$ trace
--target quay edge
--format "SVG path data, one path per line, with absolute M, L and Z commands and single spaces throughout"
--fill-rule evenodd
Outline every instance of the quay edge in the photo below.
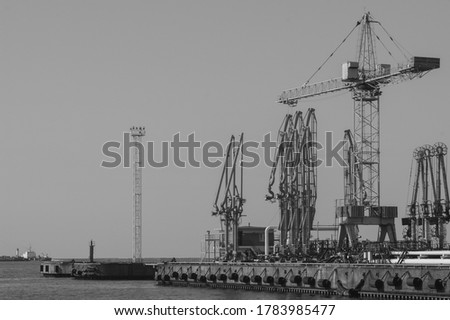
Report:
M 161 285 L 187 286 L 264 291 L 304 293 L 327 296 L 334 295 L 341 295 L 353 298 L 384 299 L 450 299 L 450 288 L 447 284 L 450 274 L 450 265 L 425 265 L 377 264 L 327 263 L 195 263 L 183 263 L 171 262 L 158 265 L 156 278 Z

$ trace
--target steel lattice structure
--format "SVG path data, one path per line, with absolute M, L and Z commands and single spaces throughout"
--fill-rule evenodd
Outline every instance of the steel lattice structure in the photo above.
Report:
M 308 82 L 312 77 L 301 87 L 283 91 L 277 102 L 293 107 L 297 105 L 299 101 L 320 95 L 346 90 L 351 91 L 354 103 L 353 136 L 348 132 L 345 137 L 348 142 L 351 137 L 352 146 L 347 146 L 343 156 L 349 160 L 344 168 L 344 206 L 336 207 L 336 215 L 340 223 L 339 240 L 339 245 L 343 245 L 344 238 L 348 241 L 350 245 L 355 245 L 358 237 L 358 224 L 379 225 L 378 241 L 384 241 L 385 236 L 389 235 L 391 241 L 396 241 L 394 219 L 397 215 L 397 207 L 381 207 L 380 202 L 380 104 L 381 88 L 387 85 L 422 77 L 430 71 L 440 67 L 440 58 L 410 57 L 407 62 L 397 65 L 396 69 L 386 64 L 377 64 L 375 45 L 376 40 L 380 41 L 387 50 L 374 30 L 373 25 L 378 24 L 386 33 L 395 45 L 400 49 L 398 44 L 387 32 L 382 25 L 367 12 L 356 24 L 352 30 L 342 42 L 313 75 L 328 61 L 355 29 L 359 28 L 359 34 L 357 48 L 357 61 L 344 63 L 342 77 L 311 84 Z
M 133 140 L 134 148 L 132 164 L 133 176 L 133 212 L 132 241 L 132 261 L 136 263 L 142 262 L 142 169 L 144 164 L 143 162 L 144 156 L 140 153 L 144 151 L 138 147 L 142 145 L 142 137 L 145 136 L 145 127 L 133 127 L 130 129 Z
M 366 206 L 380 206 L 380 196 L 379 192 L 380 186 L 380 129 L 379 106 L 379 93 L 375 92 L 356 90 L 353 96 L 354 102 L 354 137 L 357 148 L 355 152 L 356 161 L 359 165 L 360 175 L 359 177 L 361 185 L 359 191 L 354 194 L 354 203 Z
M 446 157 L 448 149 L 444 143 L 438 142 L 432 146 L 426 145 L 416 148 L 413 153 L 413 157 L 415 161 L 414 178 L 411 195 L 411 199 L 408 206 L 408 217 L 401 220 L 405 227 L 404 234 L 405 239 L 411 241 L 413 245 L 431 247 L 442 249 L 445 245 L 446 237 L 446 231 L 445 224 L 450 221 L 450 202 L 446 171 Z

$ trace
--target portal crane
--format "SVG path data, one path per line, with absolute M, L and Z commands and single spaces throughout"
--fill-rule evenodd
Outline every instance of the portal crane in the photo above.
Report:
M 412 243 L 413 247 L 433 247 L 442 250 L 445 244 L 446 233 L 445 224 L 450 221 L 450 210 L 449 193 L 446 172 L 445 159 L 448 149 L 445 144 L 439 142 L 434 145 L 425 145 L 414 150 L 413 155 L 415 162 L 414 179 L 412 189 L 411 198 L 408 207 L 408 217 L 402 219 L 402 224 L 406 227 L 405 231 L 404 238 Z
M 280 233 L 280 243 L 283 249 L 287 248 L 292 254 L 307 253 L 315 212 L 315 204 L 317 196 L 317 179 L 316 152 L 315 145 L 317 134 L 317 122 L 314 109 L 310 108 L 307 112 L 304 119 L 302 112 L 298 111 L 293 115 L 287 114 L 283 121 L 278 134 L 278 141 L 273 164 L 269 180 L 268 194 L 265 200 L 279 201 L 280 215 L 279 229 Z M 277 171 L 279 175 L 278 192 L 276 196 L 272 189 L 277 177 Z
M 359 34 L 357 50 L 357 61 L 344 63 L 342 69 L 342 77 L 311 84 L 309 83 L 312 77 L 301 87 L 283 91 L 279 97 L 278 102 L 295 108 L 300 100 L 340 91 L 347 90 L 351 92 L 354 103 L 354 125 L 350 167 L 344 168 L 345 180 L 346 185 L 343 189 L 348 191 L 345 196 L 345 205 L 336 207 L 336 213 L 341 226 L 339 234 L 339 245 L 343 245 L 344 237 L 354 244 L 358 237 L 357 224 L 374 225 L 380 225 L 378 241 L 383 241 L 387 233 L 391 241 L 396 241 L 394 219 L 397 215 L 397 207 L 380 207 L 380 120 L 379 115 L 381 88 L 387 85 L 422 77 L 430 71 L 440 67 L 440 59 L 425 57 L 408 57 L 403 53 L 407 61 L 394 68 L 387 64 L 378 64 L 375 52 L 375 41 L 377 40 L 387 49 L 384 44 L 374 30 L 373 26 L 377 24 L 382 28 L 397 48 L 401 50 L 399 45 L 380 23 L 367 11 L 342 42 L 313 75 L 314 76 L 321 68 L 335 53 L 355 29 L 359 28 Z
M 224 159 L 222 172 L 218 189 L 213 207 L 212 215 L 220 217 L 221 226 L 224 236 L 223 242 L 221 248 L 225 251 L 224 255 L 226 259 L 231 259 L 230 252 L 232 249 L 236 254 L 238 250 L 238 230 L 243 210 L 244 201 L 243 194 L 243 132 L 237 142 L 234 136 L 231 136 Z

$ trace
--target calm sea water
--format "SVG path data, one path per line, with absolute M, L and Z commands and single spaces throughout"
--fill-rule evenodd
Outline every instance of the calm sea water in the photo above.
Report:
M 0 300 L 43 300 L 55 299 L 60 300 L 94 300 L 98 299 L 105 300 L 111 299 L 118 300 L 170 300 L 174 299 L 181 300 L 191 299 L 196 300 L 236 300 L 240 299 L 247 300 L 286 300 L 299 299 L 303 300 L 320 299 L 332 299 L 321 296 L 244 291 L 224 289 L 178 287 L 167 287 L 159 286 L 153 281 L 81 281 L 70 278 L 54 278 L 41 276 L 39 271 L 40 261 L 8 262 L 0 262 Z

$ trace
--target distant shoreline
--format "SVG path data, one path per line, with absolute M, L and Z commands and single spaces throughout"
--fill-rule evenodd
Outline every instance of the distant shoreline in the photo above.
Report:
M 29 261 L 29 260 L 19 256 L 20 257 L 12 256 L 0 256 L 0 261 Z
M 15 262 L 26 261 L 48 261 L 52 259 L 50 258 L 45 258 L 37 257 L 32 259 L 28 259 L 20 256 L 0 256 L 0 262 L 5 261 L 11 261 Z

